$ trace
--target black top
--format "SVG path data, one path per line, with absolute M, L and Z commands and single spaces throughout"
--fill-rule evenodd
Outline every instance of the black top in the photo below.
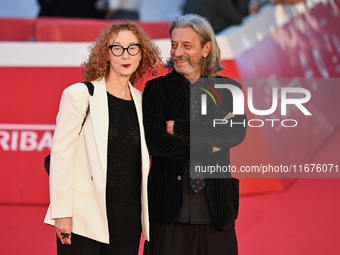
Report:
M 140 189 L 141 177 L 141 154 L 140 133 L 138 119 L 134 102 L 118 98 L 108 93 L 109 119 L 108 145 L 107 166 L 107 201 L 123 201 L 139 205 L 141 193 Z
M 175 221 L 180 223 L 199 224 L 209 224 L 213 223 L 209 210 L 208 201 L 207 203 L 206 193 L 204 190 L 196 194 L 193 191 L 189 185 L 189 181 L 190 177 L 189 169 L 186 169 L 183 175 L 183 200 L 182 207 Z
M 183 197 L 185 184 L 183 185 L 184 174 L 188 168 L 192 153 L 189 149 L 193 148 L 199 152 L 193 154 L 199 159 L 214 165 L 230 165 L 230 148 L 239 144 L 245 139 L 246 128 L 241 125 L 233 126 L 232 128 L 224 127 L 212 128 L 211 119 L 207 119 L 208 125 L 190 122 L 190 82 L 183 76 L 174 71 L 165 76 L 159 77 L 146 83 L 143 95 L 143 118 L 146 140 L 152 159 L 151 167 L 148 179 L 148 194 L 150 218 L 150 222 L 173 223 L 178 216 L 183 204 Z M 220 230 L 227 230 L 233 226 L 238 214 L 238 180 L 231 178 L 205 179 L 206 186 L 202 192 L 205 192 L 207 204 L 213 221 Z M 229 112 L 233 112 L 232 105 L 232 94 L 226 88 L 221 95 L 223 106 L 219 109 L 218 116 L 209 116 L 209 118 L 221 118 L 220 113 L 224 114 L 222 118 Z M 166 125 L 167 120 L 175 120 L 174 131 L 175 135 L 167 134 Z M 241 85 L 232 79 L 224 78 L 222 82 L 227 82 L 241 88 Z M 246 115 L 238 115 L 234 117 L 234 121 L 241 122 L 246 119 Z M 218 152 L 212 153 L 213 146 L 223 148 Z M 209 137 L 201 137 L 200 134 L 208 134 Z M 213 83 L 218 83 L 219 78 L 215 78 Z

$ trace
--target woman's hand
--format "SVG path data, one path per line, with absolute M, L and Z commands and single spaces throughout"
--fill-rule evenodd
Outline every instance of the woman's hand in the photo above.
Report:
M 56 232 L 62 244 L 66 244 L 70 245 L 71 243 L 72 222 L 72 218 L 70 217 L 66 217 L 68 218 L 59 218 L 55 219 L 55 224 Z

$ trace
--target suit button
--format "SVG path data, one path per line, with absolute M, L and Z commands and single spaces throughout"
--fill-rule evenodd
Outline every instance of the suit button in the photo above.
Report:
M 182 177 L 179 175 L 178 176 L 178 180 L 180 181 Z

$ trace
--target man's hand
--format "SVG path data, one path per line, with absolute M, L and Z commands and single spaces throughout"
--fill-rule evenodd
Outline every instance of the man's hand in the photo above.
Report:
M 171 120 L 170 121 L 166 121 L 167 128 L 167 132 L 170 134 L 174 135 L 174 122 L 176 121 Z M 234 117 L 234 114 L 229 112 L 224 118 L 226 120 L 231 118 Z M 213 148 L 213 152 L 217 152 L 221 150 L 222 149 L 214 146 Z
M 229 112 L 224 118 L 224 120 L 230 119 L 230 118 L 234 117 L 234 114 Z
M 213 153 L 216 152 L 220 151 L 222 149 L 214 146 L 213 149 L 212 153 L 213 151 Z
M 66 244 L 70 245 L 71 243 L 72 222 L 72 218 L 70 217 L 66 217 L 68 218 L 59 218 L 55 219 L 55 224 L 56 232 L 62 244 Z
M 166 121 L 167 128 L 167 132 L 170 134 L 174 135 L 174 122 L 176 121 L 171 120 L 170 121 Z

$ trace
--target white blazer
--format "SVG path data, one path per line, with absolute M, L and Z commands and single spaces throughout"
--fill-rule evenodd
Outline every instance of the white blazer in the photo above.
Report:
M 72 217 L 72 232 L 104 243 L 109 243 L 109 234 L 106 210 L 106 185 L 108 129 L 109 123 L 108 104 L 105 80 L 104 78 L 98 81 L 93 81 L 94 89 L 94 95 L 90 97 L 86 85 L 82 83 L 77 83 L 65 89 L 61 99 L 57 121 L 52 143 L 50 167 L 50 204 L 44 222 L 48 224 L 54 225 L 54 218 Z M 147 177 L 149 169 L 149 155 L 145 140 L 142 115 L 142 99 L 141 92 L 134 88 L 129 84 L 132 97 L 136 108 L 139 124 L 141 143 L 141 170 L 142 174 L 141 189 L 141 197 L 142 211 L 141 216 L 143 237 L 149 241 L 149 223 L 147 193 Z M 90 104 L 90 112 L 80 133 L 81 127 L 88 104 Z

